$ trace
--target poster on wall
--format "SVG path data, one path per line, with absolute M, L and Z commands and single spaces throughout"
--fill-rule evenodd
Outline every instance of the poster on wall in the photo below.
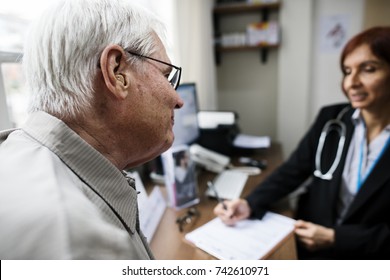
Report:
M 332 15 L 328 16 L 323 16 L 320 20 L 320 33 L 319 31 L 320 39 L 320 51 L 326 53 L 340 53 L 342 48 L 345 44 L 347 40 L 347 36 L 349 33 L 349 17 L 346 15 Z

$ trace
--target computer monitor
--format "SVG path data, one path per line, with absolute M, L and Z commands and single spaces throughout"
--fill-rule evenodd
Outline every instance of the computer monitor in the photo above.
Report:
M 173 130 L 175 137 L 174 141 L 173 146 L 184 145 L 190 145 L 196 142 L 200 136 L 200 132 L 197 119 L 198 107 L 197 98 L 196 83 L 184 83 L 177 88 L 177 92 L 181 98 L 184 102 L 182 109 L 175 110 L 175 121 L 174 125 Z

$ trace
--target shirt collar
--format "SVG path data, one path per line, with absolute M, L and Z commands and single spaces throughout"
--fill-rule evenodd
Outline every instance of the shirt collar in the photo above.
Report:
M 352 121 L 352 123 L 356 126 L 360 124 L 364 124 L 364 120 L 360 109 L 355 109 L 355 110 L 351 117 Z M 389 124 L 383 129 L 386 131 L 390 132 L 390 124 Z
M 364 120 L 361 114 L 361 110 L 359 109 L 355 109 L 355 110 L 351 117 L 352 121 L 352 122 L 355 126 L 359 124 L 360 123 L 364 123 Z

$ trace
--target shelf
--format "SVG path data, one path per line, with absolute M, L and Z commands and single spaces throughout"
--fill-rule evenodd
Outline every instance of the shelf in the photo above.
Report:
M 276 10 L 280 8 L 280 2 L 276 2 L 278 3 L 274 3 L 252 4 L 236 3 L 228 4 L 219 4 L 215 6 L 213 10 L 215 14 L 230 14 L 248 12 L 257 12 L 259 11 L 271 9 Z
M 215 56 L 217 65 L 221 64 L 221 53 L 226 52 L 233 52 L 252 51 L 256 51 L 260 50 L 260 58 L 262 63 L 264 63 L 267 61 L 268 51 L 270 49 L 275 49 L 279 47 L 278 43 L 275 45 L 270 45 L 250 46 L 238 46 L 226 47 L 216 46 L 215 49 Z
M 225 47 L 217 46 L 216 49 L 217 52 L 221 52 L 240 51 L 246 51 L 257 50 L 266 49 L 277 48 L 280 46 L 277 44 L 275 45 L 269 45 L 251 46 L 239 46 Z
M 219 23 L 219 19 L 227 15 L 247 13 L 259 13 L 262 15 L 261 22 L 267 22 L 271 11 L 278 11 L 282 3 L 279 1 L 275 3 L 258 3 L 254 4 L 248 3 L 236 3 L 218 4 L 214 7 L 213 12 L 214 36 L 217 40 L 221 35 Z M 247 46 L 227 47 L 223 47 L 217 44 L 215 47 L 215 56 L 217 65 L 221 64 L 221 57 L 223 52 L 235 52 L 256 50 L 260 50 L 261 59 L 262 63 L 266 63 L 269 49 L 275 49 L 279 47 L 279 44 L 271 45 L 266 44 L 258 46 Z

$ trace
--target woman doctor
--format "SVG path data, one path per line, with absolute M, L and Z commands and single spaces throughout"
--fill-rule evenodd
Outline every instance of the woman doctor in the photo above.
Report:
M 341 57 L 341 69 L 343 73 L 342 88 L 350 103 L 323 107 L 312 126 L 289 159 L 276 170 L 245 199 L 226 201 L 228 209 L 224 210 L 220 203 L 215 207 L 214 212 L 226 224 L 233 225 L 239 220 L 247 218 L 261 218 L 271 205 L 295 190 L 310 178 L 306 186 L 306 191 L 299 199 L 296 215 L 295 233 L 298 247 L 298 258 L 303 259 L 390 259 L 390 115 L 390 27 L 375 27 L 367 30 L 353 37 L 344 48 Z

